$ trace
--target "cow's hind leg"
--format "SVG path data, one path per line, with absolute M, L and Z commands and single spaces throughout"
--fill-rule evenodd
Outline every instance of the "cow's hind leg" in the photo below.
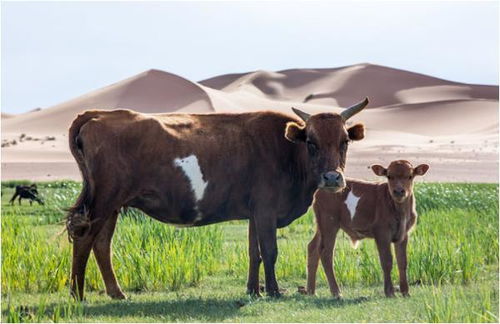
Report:
M 84 296 L 84 286 L 85 272 L 89 256 L 97 236 L 105 226 L 107 223 L 107 219 L 114 215 L 113 209 L 98 207 L 102 204 L 94 204 L 85 215 L 78 213 L 71 215 L 68 222 L 68 231 L 73 239 L 73 258 L 71 280 L 71 294 L 78 299 L 82 300 Z M 78 223 L 82 221 L 82 225 Z M 82 217 L 84 221 L 81 220 Z
M 101 231 L 96 236 L 93 246 L 93 250 L 105 284 L 107 294 L 114 299 L 125 299 L 126 297 L 122 291 L 117 281 L 112 265 L 111 244 L 118 216 L 118 212 L 114 212 L 106 221 Z
M 254 220 L 250 218 L 249 225 L 249 230 L 248 234 L 249 238 L 249 269 L 247 285 L 247 294 L 255 296 L 260 297 L 259 273 L 260 265 L 262 260 L 259 249 L 258 243 L 258 239 Z
M 95 234 L 88 233 L 90 234 L 74 239 L 73 242 L 73 258 L 72 262 L 71 285 L 71 294 L 76 298 L 83 301 L 84 295 L 84 285 L 85 273 L 86 267 L 95 236 Z

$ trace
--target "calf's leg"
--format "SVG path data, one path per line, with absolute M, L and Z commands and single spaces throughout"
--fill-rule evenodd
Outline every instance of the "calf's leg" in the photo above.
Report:
M 315 295 L 316 278 L 317 270 L 319 264 L 320 254 L 320 246 L 321 240 L 319 231 L 315 235 L 308 245 L 307 264 L 307 289 L 306 291 L 308 295 Z
M 409 288 L 407 280 L 407 249 L 408 235 L 401 243 L 395 244 L 396 258 L 399 272 L 400 284 L 400 290 L 403 296 L 409 297 Z
M 389 239 L 384 236 L 380 236 L 375 238 L 377 247 L 379 253 L 379 257 L 383 272 L 384 276 L 384 290 L 386 297 L 394 297 L 394 289 L 391 278 L 392 262 L 391 243 Z
M 249 230 L 248 234 L 249 238 L 249 268 L 247 286 L 247 294 L 255 296 L 260 297 L 259 274 L 260 265 L 262 261 L 261 254 L 260 256 L 259 246 L 256 228 L 255 222 L 252 217 L 249 222 Z
M 340 298 L 340 290 L 336 281 L 335 275 L 333 267 L 333 255 L 335 246 L 336 238 L 339 228 L 337 227 L 333 227 L 326 233 L 322 233 L 321 239 L 320 254 L 323 268 L 329 284 L 330 291 L 333 297 Z
M 103 227 L 97 235 L 93 245 L 93 250 L 105 284 L 107 294 L 114 299 L 125 299 L 126 297 L 122 291 L 118 283 L 113 269 L 112 262 L 111 244 L 118 216 L 118 212 L 114 212 L 106 221 Z

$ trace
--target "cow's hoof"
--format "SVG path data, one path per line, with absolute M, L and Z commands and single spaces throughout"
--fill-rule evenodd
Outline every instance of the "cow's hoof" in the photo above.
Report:
M 402 296 L 405 297 L 410 297 L 410 296 L 409 292 L 402 292 Z
M 262 297 L 262 296 L 259 290 L 251 289 L 247 289 L 247 294 L 251 296 L 251 297 L 255 297 L 258 298 Z
M 297 292 L 302 295 L 308 295 L 306 288 L 303 286 L 298 286 Z
M 107 294 L 113 299 L 119 300 L 123 300 L 127 299 L 127 297 L 123 292 L 119 291 L 115 292 L 109 293 Z
M 267 294 L 269 297 L 278 298 L 282 297 L 282 293 L 278 290 L 273 290 L 275 291 L 271 291 L 267 292 Z

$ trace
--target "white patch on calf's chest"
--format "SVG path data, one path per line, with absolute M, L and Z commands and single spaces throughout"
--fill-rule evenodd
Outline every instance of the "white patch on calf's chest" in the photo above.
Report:
M 204 193 L 207 186 L 209 183 L 203 180 L 203 175 L 196 156 L 194 155 L 190 155 L 184 158 L 177 158 L 174 160 L 174 164 L 182 169 L 184 173 L 190 182 L 192 192 L 193 191 L 196 201 L 197 202 L 203 199 Z
M 355 196 L 351 189 L 345 201 L 345 203 L 350 214 L 351 220 L 353 219 L 355 215 L 358 202 L 360 198 L 360 197 Z

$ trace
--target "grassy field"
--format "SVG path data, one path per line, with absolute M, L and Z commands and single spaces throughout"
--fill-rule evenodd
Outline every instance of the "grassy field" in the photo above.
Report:
M 384 298 L 382 276 L 373 240 L 365 240 L 355 251 L 344 234 L 339 235 L 334 268 L 344 297 L 341 301 L 330 299 L 325 278 L 321 269 L 316 298 L 296 294 L 297 286 L 305 285 L 306 247 L 314 232 L 313 214 L 308 213 L 288 227 L 279 231 L 277 275 L 280 286 L 288 291 L 281 299 L 264 298 L 256 299 L 245 295 L 247 268 L 247 222 L 233 222 L 192 229 L 178 229 L 152 220 L 135 211 L 130 211 L 120 217 L 113 243 L 115 269 L 121 286 L 130 298 L 126 301 L 113 301 L 104 294 L 104 287 L 94 259 L 90 259 L 86 281 L 87 300 L 80 304 L 69 299 L 68 279 L 71 260 L 71 247 L 63 230 L 63 209 L 71 205 L 79 191 L 81 184 L 73 182 L 56 182 L 40 184 L 38 189 L 45 200 L 45 205 L 8 205 L 15 182 L 3 182 L 2 187 L 2 321 L 89 321 L 124 322 L 174 321 L 287 322 L 304 321 L 340 322 L 381 321 L 404 322 L 498 322 L 498 185 L 474 184 L 419 184 L 416 188 L 419 215 L 418 226 L 412 234 L 409 245 L 409 266 L 410 298 Z M 393 269 L 393 278 L 397 284 L 397 268 Z

